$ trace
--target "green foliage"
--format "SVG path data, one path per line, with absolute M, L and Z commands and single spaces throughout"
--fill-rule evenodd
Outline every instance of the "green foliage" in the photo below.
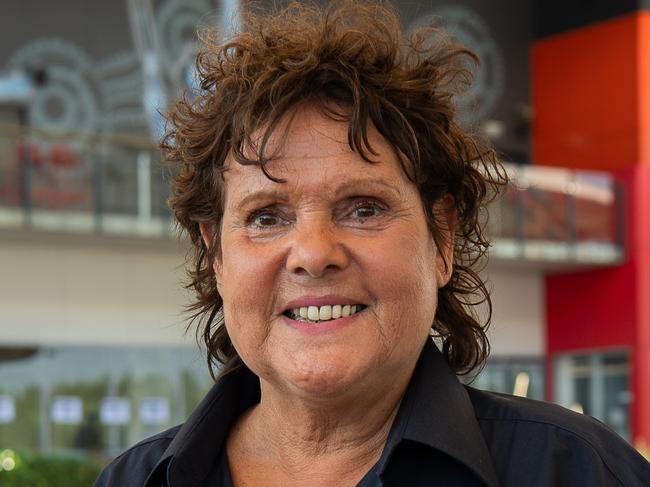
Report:
M 0 486 L 5 487 L 90 487 L 99 474 L 101 468 L 99 464 L 85 457 L 79 457 L 27 454 L 23 455 L 15 454 L 15 467 L 10 470 L 0 469 Z

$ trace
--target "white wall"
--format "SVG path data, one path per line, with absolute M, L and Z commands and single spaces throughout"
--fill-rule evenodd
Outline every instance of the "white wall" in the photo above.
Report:
M 115 242 L 108 240 L 77 240 L 70 236 L 56 238 L 41 234 L 32 239 L 0 239 L 0 344 L 49 344 L 162 345 L 195 344 L 193 331 L 184 335 L 183 306 L 191 299 L 182 286 L 185 249 L 173 242 Z M 541 271 L 516 265 L 504 266 L 490 264 L 487 273 L 493 298 L 494 312 L 490 334 L 493 356 L 525 355 L 542 356 L 544 352 L 544 322 L 543 275 Z
M 41 234 L 35 239 L 17 240 L 0 239 L 0 341 L 3 345 L 14 344 L 87 344 L 176 345 L 194 342 L 193 334 L 183 337 L 184 328 L 182 310 L 188 299 L 182 287 L 184 250 L 175 242 L 143 243 L 114 242 L 98 240 L 89 243 L 87 238 L 75 242 L 75 237 L 56 238 Z
M 544 275 L 541 271 L 515 265 L 501 266 L 491 264 L 487 271 L 488 279 L 488 288 L 492 290 L 493 314 L 492 323 L 489 331 L 492 347 L 492 356 L 503 356 L 522 355 L 543 356 L 545 352 L 545 328 Z

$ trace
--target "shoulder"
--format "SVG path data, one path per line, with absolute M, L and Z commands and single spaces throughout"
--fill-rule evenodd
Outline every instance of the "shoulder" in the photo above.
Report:
M 93 487 L 142 486 L 153 470 L 165 451 L 176 435 L 181 426 L 177 426 L 154 436 L 144 439 L 115 458 L 102 472 L 93 485 Z
M 528 425 L 542 425 L 552 429 L 565 430 L 568 434 L 581 438 L 585 441 L 597 443 L 602 436 L 613 436 L 617 439 L 621 439 L 601 422 L 590 416 L 577 413 L 555 404 L 510 395 L 479 390 L 470 387 L 466 387 L 473 405 L 477 419 L 484 422 L 493 423 L 520 423 L 524 427 Z
M 557 405 L 508 395 L 481 391 L 467 387 L 476 415 L 497 470 L 502 470 L 498 476 L 520 482 L 531 476 L 547 480 L 549 485 L 616 485 L 633 486 L 650 485 L 650 464 L 633 448 L 607 426 L 590 416 L 579 414 Z M 516 482 L 502 482 L 507 485 Z

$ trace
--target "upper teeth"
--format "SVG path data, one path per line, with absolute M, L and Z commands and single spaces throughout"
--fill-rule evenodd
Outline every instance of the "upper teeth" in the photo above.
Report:
M 335 319 L 352 315 L 361 309 L 361 305 L 325 305 L 323 306 L 312 306 L 296 308 L 291 310 L 292 314 L 296 317 L 298 317 L 312 321 L 319 321 Z

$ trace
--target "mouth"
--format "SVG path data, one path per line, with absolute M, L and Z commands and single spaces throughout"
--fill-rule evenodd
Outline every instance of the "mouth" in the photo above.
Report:
M 308 323 L 318 323 L 335 320 L 340 318 L 349 317 L 359 313 L 366 309 L 367 306 L 360 304 L 354 305 L 334 305 L 312 306 L 289 309 L 282 314 L 293 320 Z

